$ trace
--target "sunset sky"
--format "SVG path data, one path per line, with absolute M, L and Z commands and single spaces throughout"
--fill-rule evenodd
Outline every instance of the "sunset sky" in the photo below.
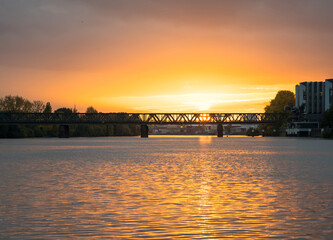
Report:
M 263 108 L 275 95 L 278 90 L 294 90 L 295 84 L 304 81 L 322 81 L 333 76 L 333 0 L 233 0 L 228 1 L 218 0 L 92 0 L 0 0 L 0 97 L 7 95 L 19 95 L 32 100 L 50 101 L 54 109 L 63 106 L 72 108 L 75 104 L 81 113 L 90 105 L 103 112 L 203 112 L 263 112 Z

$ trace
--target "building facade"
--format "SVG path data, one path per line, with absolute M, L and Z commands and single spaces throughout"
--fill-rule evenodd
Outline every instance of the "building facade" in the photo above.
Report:
M 325 100 L 324 98 L 325 106 L 325 111 L 326 111 L 332 106 L 333 100 L 333 79 L 327 79 L 325 82 L 325 90 L 324 94 Z
M 300 113 L 304 114 L 306 121 L 320 121 L 322 118 L 324 113 L 329 109 L 332 104 L 333 100 L 333 79 L 326 79 L 325 82 L 302 82 L 298 85 L 296 85 L 296 93 L 295 108 L 299 109 Z

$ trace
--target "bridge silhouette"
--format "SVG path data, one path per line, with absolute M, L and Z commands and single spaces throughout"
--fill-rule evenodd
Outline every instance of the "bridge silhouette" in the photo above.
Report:
M 0 115 L 0 125 L 16 125 L 21 124 L 28 125 L 55 124 L 60 125 L 59 130 L 59 137 L 69 137 L 69 125 L 76 124 L 132 124 L 141 125 L 141 137 L 148 137 L 148 125 L 167 124 L 193 125 L 196 124 L 217 124 L 217 137 L 223 137 L 223 124 L 263 124 L 279 122 L 287 118 L 286 113 L 69 113 L 24 113 L 2 112 Z

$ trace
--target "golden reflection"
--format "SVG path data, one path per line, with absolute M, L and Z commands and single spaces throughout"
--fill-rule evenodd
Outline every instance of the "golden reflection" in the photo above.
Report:
M 304 189 L 299 186 L 296 178 L 292 178 L 290 183 L 273 175 L 283 168 L 269 159 L 278 152 L 255 147 L 242 150 L 229 145 L 231 141 L 213 141 L 217 139 L 209 136 L 200 136 L 199 141 L 190 138 L 167 141 L 163 138 L 148 142 L 138 142 L 128 147 L 118 144 L 119 139 L 114 140 L 113 145 L 108 145 L 103 149 L 97 147 L 92 160 L 84 154 L 88 152 L 75 149 L 76 159 L 61 161 L 49 161 L 53 169 L 59 170 L 52 175 L 47 171 L 35 171 L 43 182 L 54 181 L 47 194 L 39 195 L 30 206 L 50 210 L 37 218 L 47 219 L 51 222 L 61 222 L 65 213 L 69 220 L 76 219 L 75 224 L 58 226 L 59 231 L 65 231 L 70 227 L 73 231 L 90 230 L 106 236 L 118 239 L 144 238 L 201 238 L 205 239 L 224 238 L 264 238 L 281 236 L 281 228 L 286 229 L 286 223 L 302 229 L 301 225 L 292 225 L 295 219 L 311 218 L 312 212 L 302 209 L 297 201 L 288 201 L 289 197 L 297 191 L 302 194 Z M 211 146 L 202 150 L 199 146 L 203 144 Z M 139 144 L 140 148 L 128 150 Z M 30 183 L 40 187 L 40 182 Z M 242 139 L 242 145 L 246 142 Z
M 258 170 L 264 175 L 270 172 L 270 166 L 265 163 L 258 164 L 251 161 L 250 166 L 245 166 L 239 161 L 237 152 L 231 152 L 225 153 L 220 161 L 212 162 L 212 157 L 216 159 L 217 155 L 211 155 L 203 152 L 194 156 L 186 152 L 180 153 L 151 156 L 153 160 L 158 157 L 160 161 L 151 161 L 149 166 L 143 166 L 139 163 L 131 163 L 132 167 L 120 165 L 116 168 L 123 173 L 121 178 L 116 181 L 112 178 L 105 182 L 110 188 L 117 188 L 118 197 L 109 199 L 110 210 L 117 206 L 118 215 L 126 225 L 148 231 L 152 228 L 152 224 L 160 230 L 177 235 L 188 234 L 210 238 L 217 236 L 232 237 L 236 238 L 241 236 L 254 237 L 256 232 L 262 231 L 262 227 L 268 224 L 272 228 L 282 223 L 277 220 L 273 221 L 275 210 L 272 204 L 278 195 L 277 191 L 282 187 L 277 183 L 273 183 L 269 177 L 263 177 L 256 174 Z M 200 137 L 200 144 L 210 142 L 212 137 Z M 120 231 L 125 226 L 118 226 Z M 132 217 L 138 221 L 131 222 Z
M 201 179 L 201 183 L 199 191 L 199 195 L 200 197 L 198 210 L 201 217 L 201 222 L 198 223 L 203 235 L 204 238 L 210 237 L 213 231 L 209 223 L 210 223 L 211 219 L 211 215 L 210 213 L 214 212 L 214 207 L 210 202 L 210 198 L 211 186 L 209 183 L 211 182 L 210 175 L 210 170 L 208 165 L 204 162 L 203 163 L 201 167 L 203 169 L 203 173 Z
M 199 136 L 199 142 L 201 146 L 204 146 L 211 143 L 212 141 L 212 136 Z

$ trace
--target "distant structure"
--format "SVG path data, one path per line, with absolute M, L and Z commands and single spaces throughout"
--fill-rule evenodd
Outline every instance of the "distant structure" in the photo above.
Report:
M 333 100 L 333 79 L 326 79 L 325 82 L 302 82 L 296 86 L 295 107 L 291 108 L 292 112 L 291 120 L 288 124 L 286 131 L 286 136 L 306 136 L 321 137 L 323 129 L 320 128 L 320 122 L 323 118 L 326 111 L 332 106 Z
M 324 113 L 329 109 L 332 104 L 333 100 L 333 79 L 326 79 L 325 82 L 302 82 L 296 86 L 296 95 L 295 106 L 301 115 L 304 115 L 304 120 L 309 121 L 320 121 L 323 117 Z

